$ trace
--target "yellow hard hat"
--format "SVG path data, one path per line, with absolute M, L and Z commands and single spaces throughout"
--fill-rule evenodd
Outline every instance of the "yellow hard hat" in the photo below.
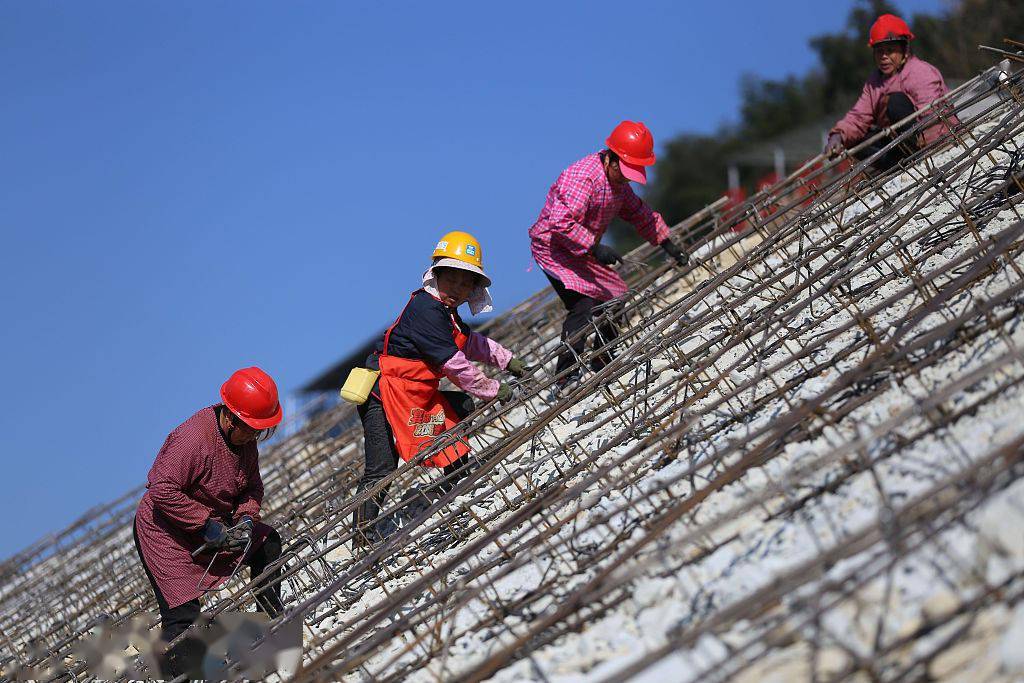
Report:
M 491 281 L 482 268 L 482 255 L 479 243 L 471 234 L 461 231 L 453 231 L 445 234 L 437 244 L 433 253 L 433 267 L 451 267 L 469 271 L 479 275 L 482 280 L 482 286 L 487 287 L 491 286 Z
M 445 234 L 437 244 L 431 258 L 452 258 L 473 265 L 482 270 L 482 255 L 479 242 L 469 233 L 461 231 L 452 231 Z

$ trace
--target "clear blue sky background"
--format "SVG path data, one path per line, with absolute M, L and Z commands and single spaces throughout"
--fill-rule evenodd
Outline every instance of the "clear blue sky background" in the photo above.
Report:
M 601 147 L 605 135 L 622 117 L 645 121 L 660 143 L 683 131 L 711 132 L 736 114 L 741 73 L 774 77 L 803 72 L 815 62 L 807 38 L 842 27 L 851 1 L 703 2 L 256 2 L 69 2 L 0 0 L 0 196 L 3 390 L 0 418 L 5 489 L 0 505 L 0 558 L 19 549 L 142 482 L 167 432 L 199 408 L 216 401 L 219 384 L 236 368 L 256 363 L 273 374 L 284 392 L 297 388 L 392 319 L 415 286 L 438 236 L 449 229 L 468 229 L 481 238 L 499 312 L 546 285 L 537 270 L 531 271 L 526 232 L 541 207 L 547 187 L 565 165 Z M 900 0 L 907 13 L 939 9 L 939 0 Z

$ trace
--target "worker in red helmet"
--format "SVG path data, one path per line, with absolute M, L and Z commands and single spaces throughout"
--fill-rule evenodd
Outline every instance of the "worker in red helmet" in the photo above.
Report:
M 830 130 L 825 152 L 832 158 L 844 149 L 853 147 L 883 128 L 897 123 L 947 93 L 948 89 L 938 69 L 915 56 L 910 49 L 914 36 L 906 22 L 893 14 L 883 14 L 875 21 L 870 30 L 869 45 L 873 51 L 876 69 L 869 77 L 858 100 L 845 116 Z M 948 131 L 944 124 L 936 124 L 924 130 L 920 138 L 905 142 L 884 153 L 873 165 L 877 170 L 887 170 L 903 159 Z M 857 153 L 857 158 L 871 157 L 891 140 L 883 140 Z
M 612 267 L 622 259 L 612 248 L 600 242 L 611 220 L 618 217 L 634 225 L 640 235 L 652 244 L 658 245 L 681 266 L 686 264 L 687 256 L 669 237 L 669 228 L 660 214 L 654 211 L 633 192 L 629 182 L 646 184 L 646 169 L 655 163 L 653 135 L 643 123 L 626 120 L 617 125 L 606 140 L 606 148 L 585 157 L 566 168 L 551 186 L 539 217 L 529 231 L 532 254 L 568 311 L 562 330 L 562 341 L 568 340 L 590 323 L 596 305 L 624 295 L 629 287 Z M 587 343 L 586 335 L 580 335 L 558 358 L 555 374 L 560 375 L 571 368 Z M 579 369 L 558 379 L 555 394 L 563 393 L 580 379 Z M 606 343 L 618 335 L 617 325 L 607 324 L 599 332 Z M 597 370 L 611 359 L 606 355 L 593 360 L 593 369 Z
M 365 471 L 357 487 L 357 494 L 374 487 L 396 469 L 400 461 L 411 461 L 433 444 L 436 438 L 466 417 L 475 408 L 474 399 L 507 401 L 515 395 L 511 384 L 487 377 L 472 361 L 484 363 L 521 378 L 530 368 L 499 343 L 469 328 L 457 312 L 460 306 L 467 303 L 473 316 L 491 311 L 490 280 L 483 269 L 482 247 L 470 233 L 455 230 L 442 236 L 432 254 L 432 262 L 423 275 L 420 288 L 416 290 L 366 361 L 367 368 L 381 373 L 365 402 L 357 406 L 364 432 Z M 414 487 L 402 495 L 397 513 L 380 517 L 388 488 L 362 503 L 353 515 L 354 546 L 366 546 L 387 538 L 429 506 L 437 496 L 447 492 L 473 469 L 468 445 L 460 441 L 422 461 L 421 466 L 440 469 L 441 478 L 427 488 Z M 462 391 L 441 391 L 440 379 L 447 378 Z
M 258 442 L 269 437 L 283 418 L 277 387 L 271 376 L 256 366 L 235 371 L 220 389 L 221 402 L 198 411 L 169 434 L 149 472 L 146 491 L 138 505 L 134 523 L 134 542 L 159 606 L 163 639 L 167 644 L 188 629 L 200 614 L 200 596 L 220 586 L 242 563 L 249 566 L 252 578 L 262 574 L 281 554 L 281 535 L 259 519 L 264 490 L 258 464 Z M 188 637 L 161 656 L 161 671 L 167 678 L 200 670 L 205 648 L 200 638 Z M 283 612 L 277 569 L 261 581 L 256 597 L 258 608 L 272 617 Z

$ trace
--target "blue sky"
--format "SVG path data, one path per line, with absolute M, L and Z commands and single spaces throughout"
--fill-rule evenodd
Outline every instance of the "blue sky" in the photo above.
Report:
M 736 114 L 741 73 L 775 77 L 806 71 L 814 62 L 807 38 L 842 27 L 851 2 L 460 2 L 456 3 L 256 2 L 74 2 L 0 1 L 0 129 L 4 133 L 0 159 L 0 285 L 5 293 L 1 344 L 5 383 L 0 414 L 0 449 L 8 481 L 0 509 L 0 558 L 8 555 L 143 481 L 166 434 L 196 410 L 215 401 L 219 385 L 234 369 L 256 363 L 273 374 L 284 392 L 295 389 L 395 317 L 423 270 L 438 236 L 451 229 L 468 229 L 481 240 L 499 312 L 547 284 L 530 264 L 526 232 L 542 206 L 546 189 L 564 166 L 599 147 L 611 127 L 624 117 L 645 121 L 659 143 L 682 131 L 710 132 Z M 898 1 L 906 13 L 939 9 L 940 0 Z

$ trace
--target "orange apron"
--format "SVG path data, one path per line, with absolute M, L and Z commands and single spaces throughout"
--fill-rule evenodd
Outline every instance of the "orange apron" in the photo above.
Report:
M 380 370 L 379 385 L 380 395 L 386 417 L 392 429 L 399 454 L 405 462 L 413 459 L 421 450 L 430 446 L 436 437 L 457 424 L 460 420 L 439 389 L 440 380 L 444 375 L 421 360 L 404 358 L 388 355 L 389 336 L 404 314 L 404 308 L 402 314 L 385 333 L 382 353 L 378 356 Z M 424 466 L 442 467 L 452 463 L 471 451 L 466 444 L 459 442 L 422 462 Z M 463 334 L 452 314 L 453 338 L 459 350 L 463 349 L 468 337 Z

